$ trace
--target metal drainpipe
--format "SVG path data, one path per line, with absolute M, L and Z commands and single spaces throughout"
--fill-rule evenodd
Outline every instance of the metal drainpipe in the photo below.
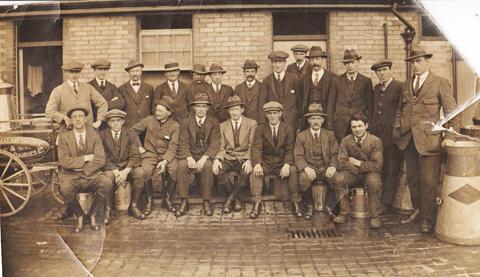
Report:
M 415 29 L 412 24 L 409 23 L 396 9 L 398 5 L 399 4 L 395 2 L 392 6 L 392 11 L 395 16 L 404 24 L 406 25 L 405 31 L 401 34 L 401 35 L 404 40 L 406 44 L 406 56 L 407 58 L 410 54 L 412 50 L 412 44 L 415 34 Z M 409 79 L 411 76 L 411 65 L 407 61 L 406 66 L 406 79 Z
M 387 59 L 388 59 L 388 27 L 387 23 L 385 23 L 383 24 L 384 36 L 384 58 Z

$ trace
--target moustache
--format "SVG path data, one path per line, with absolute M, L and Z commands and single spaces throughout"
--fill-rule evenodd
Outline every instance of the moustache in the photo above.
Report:
M 321 64 L 315 63 L 313 63 L 312 66 L 315 67 L 321 67 Z

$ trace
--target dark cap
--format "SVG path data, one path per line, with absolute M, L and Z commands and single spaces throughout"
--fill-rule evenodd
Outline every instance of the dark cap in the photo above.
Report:
M 107 120 L 114 117 L 118 117 L 124 119 L 126 117 L 127 113 L 121 110 L 117 109 L 111 109 L 113 110 L 109 110 L 105 115 L 105 117 Z
M 390 66 L 392 66 L 392 62 L 390 60 L 384 59 L 380 59 L 382 60 L 379 60 L 374 64 L 371 66 L 371 70 L 375 71 L 376 70 L 379 68 L 386 66 L 392 67 Z
M 363 56 L 359 56 L 354 49 L 349 49 L 351 50 L 346 49 L 344 52 L 344 55 L 343 60 L 340 61 L 343 63 L 347 63 L 352 61 L 361 59 L 362 57 Z
M 211 65 L 208 73 L 210 74 L 211 73 L 226 73 L 226 69 L 225 71 L 224 68 L 219 64 L 214 63 L 212 64 Z
M 201 64 L 195 64 L 192 69 L 192 72 L 200 74 L 207 74 L 208 72 L 207 73 L 205 65 Z
M 298 44 L 294 45 L 291 49 L 292 52 L 308 52 L 308 47 L 306 45 L 302 44 Z
M 173 107 L 174 101 L 171 97 L 167 96 L 164 96 L 160 99 L 155 101 L 155 108 L 158 105 L 164 106 L 166 108 L 170 111 L 172 112 L 174 111 Z
M 316 116 L 322 116 L 324 117 L 328 115 L 323 111 L 323 110 L 322 106 L 320 104 L 314 103 L 309 105 L 307 113 L 306 112 L 305 117 Z
M 84 66 L 84 64 L 76 61 L 68 63 L 62 65 L 62 70 L 67 71 L 76 71 L 78 72 L 83 70 Z
M 211 103 L 207 94 L 205 93 L 197 93 L 194 95 L 193 102 L 192 100 L 191 105 L 200 104 L 206 104 L 211 105 Z
M 283 105 L 278 102 L 274 101 L 271 101 L 264 104 L 263 107 L 264 112 L 273 111 L 283 111 Z
M 245 104 L 238 95 L 233 95 L 235 96 L 228 97 L 227 102 L 224 108 L 227 109 L 231 107 L 238 106 L 243 106 Z
M 125 66 L 125 71 L 127 71 L 127 72 L 131 69 L 137 67 L 142 67 L 143 69 L 144 65 L 144 64 L 137 60 L 130 60 L 128 64 L 126 68 Z
M 111 62 L 107 60 L 103 59 L 99 60 L 97 60 L 93 63 L 91 65 L 92 68 L 95 69 L 110 69 L 111 66 Z
M 73 107 L 66 112 L 68 113 L 66 113 L 68 117 L 71 117 L 71 114 L 75 111 L 80 110 L 84 112 L 86 117 L 87 115 L 88 117 L 89 112 L 88 108 L 87 108 L 83 106 L 75 106 Z
M 261 66 L 258 66 L 256 62 L 253 60 L 247 59 L 244 63 L 244 65 L 240 68 L 247 69 L 257 69 Z
M 289 54 L 283 51 L 274 51 L 268 55 L 268 58 L 272 61 L 278 61 L 278 60 L 282 61 L 286 60 L 289 56 Z

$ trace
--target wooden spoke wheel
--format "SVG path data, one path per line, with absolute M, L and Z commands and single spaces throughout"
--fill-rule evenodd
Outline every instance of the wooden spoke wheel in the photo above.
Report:
M 52 170 L 51 181 L 51 186 L 54 199 L 61 204 L 64 204 L 64 199 L 62 195 L 60 194 L 59 189 L 58 173 L 58 169 L 54 170 Z
M 32 193 L 32 178 L 26 166 L 18 157 L 11 153 L 6 151 L 0 150 L 0 217 L 5 217 L 13 215 L 21 211 L 26 205 Z
M 43 191 L 46 187 L 50 185 L 54 176 L 54 171 L 56 170 L 56 166 L 46 165 L 36 165 L 28 171 L 30 172 L 30 173 L 32 177 L 32 195 L 35 195 Z

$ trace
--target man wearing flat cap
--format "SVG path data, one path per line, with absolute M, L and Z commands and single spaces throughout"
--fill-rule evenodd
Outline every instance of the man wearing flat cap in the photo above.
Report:
M 204 64 L 195 64 L 192 69 L 192 79 L 193 79 L 188 90 L 187 98 L 187 102 L 188 106 L 190 112 L 193 113 L 194 112 L 190 109 L 194 106 L 189 105 L 193 102 L 194 96 L 198 93 L 204 93 L 208 90 L 210 85 L 205 81 L 205 77 L 206 77 L 208 73 Z
M 107 175 L 116 186 L 127 186 L 126 180 L 133 182 L 131 203 L 129 209 L 129 214 L 138 219 L 146 219 L 145 214 L 140 210 L 138 205 L 144 188 L 145 174 L 144 170 L 140 167 L 141 161 L 140 153 L 135 134 L 130 130 L 124 127 L 126 112 L 116 109 L 106 112 L 106 118 L 108 127 L 100 132 L 100 136 L 102 139 L 105 151 L 106 163 L 103 169 Z M 108 195 L 106 200 L 105 223 L 108 224 L 112 202 L 112 195 Z
M 263 90 L 262 82 L 256 79 L 257 73 L 259 67 L 254 60 L 246 60 L 243 66 L 241 67 L 243 70 L 245 81 L 241 83 L 236 86 L 234 91 L 234 95 L 238 95 L 244 103 L 244 116 L 252 119 L 256 120 L 259 124 L 265 122 L 266 119 L 263 110 L 263 105 L 266 100 L 266 94 Z
M 382 58 L 370 67 L 378 77 L 379 82 L 374 88 L 372 109 L 370 110 L 369 121 L 369 126 L 370 132 L 378 137 L 382 140 L 384 149 L 383 153 L 384 157 L 384 162 L 382 170 L 382 206 L 381 211 L 386 212 L 391 209 L 396 191 L 397 178 L 402 160 L 400 151 L 393 140 L 393 126 L 397 108 L 402 92 L 402 82 L 393 79 L 392 62 Z
M 301 102 L 302 98 L 300 86 L 300 82 L 294 74 L 285 71 L 286 60 L 289 55 L 283 51 L 274 51 L 267 56 L 271 61 L 273 72 L 264 78 L 263 82 L 264 90 L 266 94 L 266 102 L 275 101 L 280 103 L 283 107 L 282 118 L 284 122 L 288 124 L 296 131 L 299 126 L 299 120 L 298 111 L 301 111 Z
M 165 96 L 169 96 L 174 100 L 173 113 L 174 119 L 180 122 L 187 116 L 188 112 L 187 95 L 188 90 L 188 86 L 184 83 L 179 80 L 180 70 L 179 63 L 173 60 L 166 63 L 164 67 L 163 71 L 167 79 L 165 82 L 156 87 L 154 94 L 154 101 L 161 99 Z
M 132 131 L 137 135 L 137 144 L 142 146 L 139 135 L 145 135 L 143 146 L 139 147 L 142 159 L 141 166 L 145 172 L 145 183 L 144 191 L 147 201 L 144 210 L 144 214 L 148 215 L 152 212 L 153 192 L 154 188 L 159 188 L 161 192 L 164 196 L 163 201 L 164 206 L 171 212 L 175 211 L 170 201 L 170 197 L 172 192 L 173 182 L 176 182 L 177 172 L 177 159 L 176 159 L 180 129 L 180 125 L 171 116 L 173 112 L 173 99 L 167 96 L 165 96 L 154 104 L 155 109 L 153 115 L 145 117 L 131 127 Z M 164 187 L 164 174 L 167 178 L 166 187 Z
M 80 73 L 84 66 L 82 63 L 76 62 L 71 62 L 63 65 L 62 67 L 65 77 L 65 82 L 53 89 L 46 106 L 45 111 L 47 118 L 52 119 L 57 123 L 61 123 L 63 127 L 71 127 L 71 120 L 66 113 L 72 108 L 79 105 L 85 107 L 88 112 L 86 116 L 87 118 L 87 124 L 97 128 L 100 126 L 108 109 L 108 104 L 101 94 L 94 89 L 91 85 L 79 81 Z M 92 103 L 95 107 L 97 112 L 97 117 L 95 123 L 92 114 Z
M 210 67 L 209 71 L 209 75 L 212 81 L 208 88 L 206 92 L 210 100 L 211 104 L 209 111 L 219 122 L 223 122 L 229 118 L 228 114 L 225 108 L 224 108 L 229 97 L 233 95 L 233 88 L 230 86 L 222 83 L 223 76 L 226 72 L 221 65 L 213 63 Z
M 293 153 L 295 141 L 295 132 L 291 126 L 281 121 L 283 106 L 279 102 L 272 101 L 266 103 L 263 107 L 268 121 L 256 128 L 251 149 L 251 158 L 253 167 L 253 171 L 250 175 L 250 187 L 252 196 L 254 200 L 253 208 L 250 214 L 250 218 L 255 218 L 259 215 L 261 207 L 263 183 L 265 177 L 272 175 L 276 176 L 276 182 L 287 182 L 293 204 L 294 215 L 301 218 L 302 214 L 299 204 L 301 200 L 298 191 L 298 173 L 296 167 L 294 166 Z
M 325 69 L 328 55 L 320 46 L 311 46 L 308 57 L 310 65 L 310 68 L 300 81 L 303 96 L 302 103 L 302 110 L 304 114 L 307 112 L 311 104 L 316 103 L 321 105 L 324 111 L 334 112 L 334 108 L 329 108 L 328 105 L 334 105 L 333 101 L 328 101 L 331 94 L 330 92 L 333 88 L 333 81 L 338 76 Z M 326 128 L 331 130 L 333 127 L 333 114 L 329 114 L 325 126 Z M 307 117 L 303 116 L 301 129 L 308 128 L 308 121 Z
M 191 104 L 195 113 L 190 115 L 182 122 L 178 152 L 178 181 L 177 188 L 178 196 L 181 200 L 181 204 L 176 213 L 177 217 L 184 215 L 188 207 L 189 187 L 195 180 L 195 175 L 199 176 L 202 189 L 203 209 L 205 215 L 209 216 L 213 215 L 210 200 L 212 196 L 212 191 L 214 179 L 212 168 L 213 159 L 216 157 L 220 148 L 220 136 L 218 120 L 209 114 L 208 111 L 211 102 L 206 94 L 199 93 L 195 95 L 194 100 Z
M 414 75 L 404 82 L 402 92 L 395 119 L 393 136 L 399 148 L 404 153 L 407 167 L 407 179 L 409 180 L 412 203 L 415 211 L 411 216 L 400 223 L 406 223 L 414 220 L 417 216 L 419 211 L 421 222 L 421 231 L 426 234 L 433 230 L 435 204 L 434 200 L 439 179 L 441 160 L 442 147 L 453 142 L 454 137 L 447 133 L 443 137 L 442 132 L 433 130 L 433 124 L 440 120 L 440 109 L 446 115 L 450 114 L 456 107 L 456 102 L 453 96 L 451 87 L 447 79 L 436 75 L 430 71 L 430 59 L 433 55 L 422 49 L 412 50 L 406 61 L 411 63 Z M 460 117 L 455 117 L 443 127 L 452 127 L 457 130 L 460 126 Z
M 216 156 L 213 165 L 213 172 L 217 177 L 218 185 L 224 188 L 228 195 L 222 212 L 227 213 L 231 212 L 232 203 L 235 211 L 241 210 L 241 202 L 237 195 L 241 188 L 247 185 L 249 175 L 252 170 L 251 155 L 251 148 L 253 141 L 254 134 L 257 124 L 255 120 L 243 116 L 244 108 L 244 103 L 239 96 L 234 95 L 229 98 L 225 107 L 231 119 L 220 123 L 220 150 Z M 232 171 L 238 173 L 238 181 L 233 183 L 229 176 Z
M 299 176 L 300 190 L 303 202 L 306 208 L 304 217 L 308 220 L 312 220 L 314 211 L 313 206 L 313 190 L 317 190 L 319 186 L 325 187 L 333 182 L 333 177 L 337 170 L 338 166 L 338 143 L 334 135 L 333 131 L 322 128 L 324 122 L 327 115 L 320 104 L 311 104 L 305 116 L 307 119 L 310 127 L 297 135 L 294 151 L 295 166 L 299 172 Z
M 372 81 L 370 78 L 359 73 L 360 60 L 362 57 L 357 54 L 355 50 L 351 49 L 352 50 L 345 50 L 342 62 L 345 66 L 346 72 L 334 79 L 333 87 L 330 98 L 332 105 L 327 106 L 327 114 L 333 114 L 333 127 L 336 137 L 339 142 L 348 134 L 351 133 L 349 121 L 352 115 L 361 112 L 368 115 L 370 111 L 373 92 Z
M 81 192 L 92 192 L 96 193 L 89 216 L 92 229 L 97 230 L 99 229 L 96 219 L 97 208 L 101 205 L 100 198 L 106 199 L 111 194 L 113 185 L 110 179 L 100 171 L 105 164 L 105 155 L 102 141 L 97 131 L 86 124 L 89 111 L 89 106 L 84 106 L 78 105 L 71 108 L 66 114 L 71 120 L 73 129 L 59 134 L 58 141 L 58 161 L 60 169 L 59 174 L 59 190 L 65 201 L 65 206 L 69 207 L 77 215 L 77 220 L 75 228 L 75 232 L 80 232 L 83 227 L 84 214 L 76 199 L 76 195 Z
M 98 91 L 104 98 L 107 102 L 108 106 L 108 110 L 116 109 L 123 110 L 125 105 L 125 101 L 119 93 L 118 88 L 112 83 L 107 80 L 107 75 L 109 70 L 111 66 L 111 62 L 107 60 L 96 60 L 91 66 L 94 71 L 95 77 L 88 83 Z M 96 108 L 93 112 L 95 119 L 96 117 Z
M 288 65 L 286 71 L 296 75 L 298 79 L 301 79 L 311 68 L 306 56 L 306 55 L 308 51 L 309 50 L 307 46 L 302 44 L 297 44 L 292 47 L 291 50 L 295 59 L 295 62 Z
M 154 91 L 151 85 L 143 81 L 142 76 L 142 71 L 144 64 L 136 60 L 131 60 L 125 69 L 129 76 L 130 80 L 119 87 L 119 92 L 125 101 L 125 108 L 124 110 L 127 114 L 125 121 L 125 126 L 129 128 L 144 118 L 152 114 L 153 95 Z

